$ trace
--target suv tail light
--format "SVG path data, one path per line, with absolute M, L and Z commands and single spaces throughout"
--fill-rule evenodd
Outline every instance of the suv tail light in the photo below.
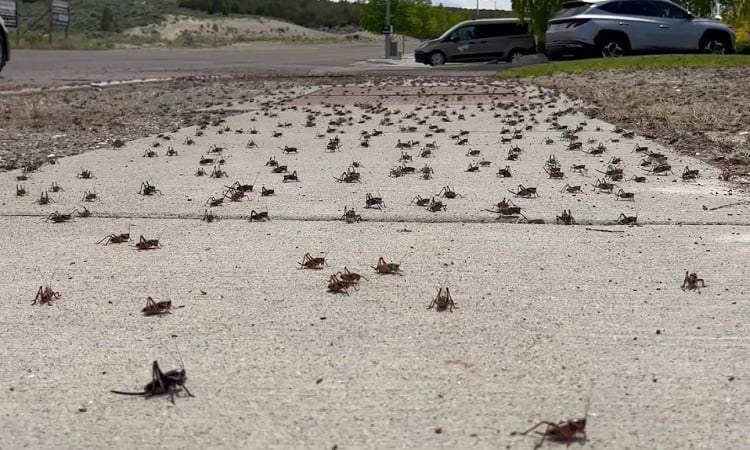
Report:
M 550 21 L 548 24 L 548 31 L 558 31 L 570 29 L 575 28 L 588 22 L 590 19 L 573 19 L 569 20 L 564 20 Z

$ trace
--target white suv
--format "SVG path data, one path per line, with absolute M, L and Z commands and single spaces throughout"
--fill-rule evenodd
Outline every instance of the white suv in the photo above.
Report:
M 0 16 L 0 73 L 6 63 L 10 58 L 10 51 L 8 39 L 8 31 L 3 20 Z
M 561 10 L 547 23 L 545 54 L 551 60 L 582 56 L 615 57 L 632 54 L 700 52 L 723 54 L 735 52 L 736 33 L 727 25 L 715 20 L 697 18 L 681 7 L 667 0 L 586 0 L 563 3 Z

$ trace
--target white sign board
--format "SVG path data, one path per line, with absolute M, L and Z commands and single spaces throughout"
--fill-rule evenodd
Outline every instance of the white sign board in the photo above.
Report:
M 51 20 L 53 25 L 58 25 L 67 27 L 70 23 L 70 2 L 63 0 L 52 0 L 50 12 L 51 14 Z
M 18 20 L 16 0 L 0 0 L 0 16 L 3 20 L 5 24 L 8 28 L 14 28 L 18 26 Z

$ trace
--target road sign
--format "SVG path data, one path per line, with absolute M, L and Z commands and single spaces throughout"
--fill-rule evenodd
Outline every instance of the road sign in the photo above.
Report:
M 0 14 L 7 28 L 14 28 L 18 26 L 18 16 L 17 9 L 16 0 L 0 0 Z
M 70 2 L 65 0 L 52 0 L 50 11 L 51 15 L 51 19 L 52 25 L 58 25 L 68 27 L 70 23 Z
M 382 29 L 382 34 L 393 34 L 393 25 L 384 25 Z

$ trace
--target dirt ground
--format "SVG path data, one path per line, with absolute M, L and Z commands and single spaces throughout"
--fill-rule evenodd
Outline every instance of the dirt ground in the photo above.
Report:
M 204 108 L 222 106 L 237 108 L 254 95 L 285 87 L 364 82 L 364 77 L 359 75 L 328 78 L 274 78 L 242 77 L 211 78 L 189 77 L 161 83 L 87 90 L 0 96 L 0 170 L 7 170 L 44 159 L 47 154 L 71 155 L 113 144 L 118 139 L 124 141 L 207 122 L 233 113 L 229 111 L 204 112 Z M 670 145 L 680 151 L 731 171 L 735 176 L 750 173 L 750 115 L 743 92 L 746 73 L 743 69 L 683 69 L 671 71 L 606 72 L 583 75 L 561 75 L 522 81 L 547 87 L 586 102 L 585 112 L 589 115 L 621 126 Z
M 537 78 L 530 82 L 554 89 L 571 97 L 583 100 L 591 106 L 584 109 L 586 114 L 636 131 L 642 135 L 670 145 L 677 150 L 728 170 L 734 175 L 750 173 L 750 111 L 744 91 L 747 71 L 741 68 L 724 68 L 720 69 L 682 69 L 678 70 L 622 72 L 604 72 L 581 75 L 561 75 Z

